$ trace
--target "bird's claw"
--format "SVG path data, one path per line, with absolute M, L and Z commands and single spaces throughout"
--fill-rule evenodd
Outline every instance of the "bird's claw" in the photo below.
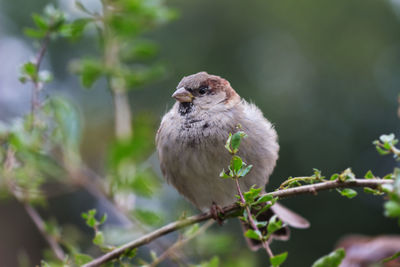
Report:
M 211 206 L 210 208 L 210 212 L 212 216 L 212 217 L 219 225 L 223 225 L 222 224 L 224 220 L 224 212 L 222 208 L 213 201 Z

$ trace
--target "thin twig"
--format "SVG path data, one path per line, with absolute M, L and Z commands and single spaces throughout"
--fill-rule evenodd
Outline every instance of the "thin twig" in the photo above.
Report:
M 33 84 L 31 99 L 31 106 L 32 126 L 32 130 L 36 122 L 36 111 L 40 105 L 39 100 L 39 93 L 41 89 L 41 84 L 39 78 L 39 70 L 45 54 L 46 53 L 48 44 L 50 40 L 50 31 L 48 31 L 43 39 L 41 47 L 38 53 L 34 65 L 35 63 L 36 71 L 36 79 L 32 80 Z
M 137 239 L 125 244 L 114 250 L 103 255 L 84 265 L 84 267 L 91 267 L 98 266 L 114 259 L 118 258 L 126 251 L 145 245 L 158 238 L 172 232 L 195 223 L 201 222 L 212 218 L 211 212 L 200 214 L 181 220 L 170 223 L 156 230 Z M 276 191 L 264 194 L 265 195 L 271 195 L 275 197 L 283 198 L 293 196 L 307 194 L 315 194 L 315 192 L 332 189 L 339 188 L 366 187 L 375 189 L 384 184 L 392 184 L 394 180 L 388 179 L 357 179 L 349 181 L 344 181 L 344 182 L 337 180 L 324 182 L 316 184 L 300 186 L 299 187 Z M 236 211 L 241 208 L 236 203 L 223 208 L 224 213 L 226 216 Z
M 28 215 L 34 223 L 45 240 L 46 240 L 54 254 L 58 259 L 62 261 L 66 258 L 63 250 L 56 240 L 56 238 L 47 233 L 45 227 L 45 223 L 38 212 L 28 203 L 23 203 L 25 209 Z M 12 175 L 12 170 L 16 167 L 17 161 L 15 155 L 15 151 L 9 147 L 7 151 L 7 155 L 4 163 L 6 180 L 10 191 L 18 201 L 22 202 L 18 188 L 13 181 L 10 176 Z
M 246 201 L 241 190 L 239 183 L 238 178 L 234 178 L 235 182 L 240 198 L 241 203 L 244 205 L 246 210 L 248 219 L 251 227 L 252 227 L 254 231 L 258 231 L 258 228 L 253 218 L 250 207 L 247 204 L 246 206 Z M 267 241 L 262 239 L 262 240 L 259 241 L 263 244 L 262 245 L 266 251 L 270 258 L 271 258 L 274 256 L 267 242 Z
M 118 140 L 129 140 L 133 134 L 131 109 L 127 92 L 126 84 L 124 79 L 114 74 L 116 73 L 112 73 L 107 76 L 108 85 L 113 97 L 114 107 L 115 134 Z M 121 64 L 119 54 L 120 52 L 120 45 L 114 33 L 110 27 L 104 23 L 103 19 L 103 28 L 101 33 L 104 39 L 104 61 L 107 69 L 119 69 Z M 112 6 L 112 1 L 103 1 L 103 13 L 104 18 L 113 16 L 114 10 Z
M 55 237 L 46 232 L 45 225 L 45 223 L 39 214 L 30 204 L 26 203 L 25 202 L 24 207 L 24 208 L 42 235 L 46 240 L 52 250 L 57 258 L 62 262 L 65 258 L 65 254 Z
M 199 235 L 205 232 L 215 221 L 211 220 L 207 222 L 204 225 L 194 233 L 191 235 L 185 238 L 179 240 L 169 248 L 155 260 L 148 266 L 150 267 L 155 267 L 170 256 L 170 255 L 175 253 L 175 251 L 194 238 Z

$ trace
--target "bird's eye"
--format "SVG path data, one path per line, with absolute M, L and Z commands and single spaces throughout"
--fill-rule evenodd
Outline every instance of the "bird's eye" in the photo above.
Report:
M 199 94 L 204 95 L 207 91 L 208 88 L 206 87 L 200 87 L 199 90 Z

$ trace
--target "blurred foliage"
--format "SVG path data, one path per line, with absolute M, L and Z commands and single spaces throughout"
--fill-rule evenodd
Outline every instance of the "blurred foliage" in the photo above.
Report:
M 108 78 L 110 85 L 110 89 L 117 88 L 124 91 L 132 89 L 153 80 L 163 72 L 163 68 L 160 64 L 150 65 L 148 60 L 154 56 L 157 50 L 157 45 L 153 42 L 141 36 L 143 33 L 153 29 L 162 24 L 163 24 L 176 17 L 176 13 L 170 9 L 166 8 L 160 0 L 145 1 L 139 0 L 122 0 L 120 1 L 102 0 L 103 9 L 101 13 L 94 13 L 88 10 L 82 2 L 76 1 L 76 7 L 88 16 L 84 19 L 79 19 L 72 23 L 72 28 L 82 30 L 89 24 L 94 24 L 99 33 L 100 41 L 103 51 L 102 60 L 95 58 L 87 58 L 74 62 L 72 69 L 81 76 L 81 80 L 84 87 L 90 88 L 96 80 L 103 76 Z

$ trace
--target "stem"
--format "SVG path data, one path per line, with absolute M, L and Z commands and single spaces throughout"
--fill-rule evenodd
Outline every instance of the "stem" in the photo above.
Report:
M 23 203 L 25 209 L 27 213 L 37 228 L 49 245 L 55 256 L 61 261 L 65 260 L 65 255 L 63 250 L 54 237 L 47 233 L 45 227 L 45 223 L 38 212 L 28 203 Z M 12 182 L 11 175 L 11 171 L 15 168 L 16 162 L 15 151 L 8 147 L 6 158 L 4 163 L 5 175 L 6 180 L 10 191 L 16 199 L 20 202 L 25 202 L 19 196 L 18 187 Z M 25 190 L 22 194 L 28 194 Z
M 42 43 L 41 47 L 38 53 L 35 61 L 36 73 L 36 79 L 33 80 L 33 86 L 31 96 L 31 109 L 32 123 L 31 127 L 33 130 L 35 123 L 36 125 L 36 112 L 40 105 L 39 100 L 39 93 L 41 89 L 41 84 L 39 80 L 39 71 L 41 63 L 43 60 L 50 38 L 50 31 L 48 31 L 45 36 Z
M 86 264 L 84 267 L 91 267 L 98 266 L 119 257 L 121 255 L 127 250 L 133 249 L 145 245 L 158 238 L 172 232 L 195 223 L 201 222 L 212 218 L 211 212 L 200 214 L 181 220 L 170 223 L 156 230 L 113 250 Z M 281 198 L 306 194 L 310 194 L 315 195 L 316 192 L 321 191 L 338 188 L 369 187 L 375 189 L 384 184 L 393 184 L 394 181 L 390 179 L 354 179 L 356 180 L 340 182 L 339 180 L 322 182 L 317 184 L 307 185 L 272 192 L 261 195 L 270 195 Z M 241 208 L 238 204 L 232 204 L 223 208 L 224 213 L 226 217 L 231 217 L 233 213 Z
M 107 18 L 113 15 L 112 3 L 109 1 L 103 1 L 104 26 L 103 30 L 104 44 L 104 59 L 106 68 L 110 73 L 107 78 L 110 90 L 112 94 L 114 103 L 115 133 L 118 140 L 126 140 L 132 137 L 132 129 L 131 122 L 132 124 L 131 108 L 129 102 L 124 77 L 119 77 L 115 70 L 119 70 L 121 63 L 119 59 L 120 47 L 119 41 L 111 29 L 105 22 Z
M 215 221 L 211 220 L 207 222 L 199 229 L 193 234 L 183 239 L 178 240 L 178 241 L 169 248 L 159 257 L 153 261 L 149 267 L 154 267 L 156 266 L 166 259 L 178 249 L 191 240 L 197 236 L 205 232 L 209 227 L 213 225 Z
M 255 231 L 259 231 L 259 230 L 253 218 L 250 207 L 247 204 L 243 196 L 239 183 L 239 178 L 237 177 L 235 178 L 234 178 L 238 193 L 239 193 L 241 203 L 245 206 L 246 211 L 248 215 L 248 219 L 251 226 Z M 269 246 L 267 241 L 263 239 L 260 240 L 269 257 L 273 257 L 273 254 Z
M 59 244 L 58 243 L 55 237 L 46 232 L 45 226 L 45 222 L 44 221 L 39 214 L 30 204 L 26 203 L 25 202 L 24 207 L 27 213 L 30 217 L 42 235 L 46 240 L 56 257 L 61 261 L 65 260 L 66 255 L 65 255 L 63 250 Z

